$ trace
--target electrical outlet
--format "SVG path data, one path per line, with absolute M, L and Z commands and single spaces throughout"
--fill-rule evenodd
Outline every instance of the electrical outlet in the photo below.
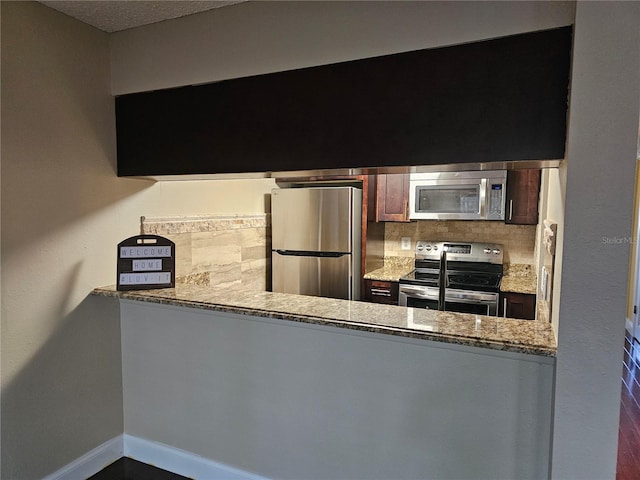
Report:
M 411 238 L 409 237 L 402 237 L 401 240 L 401 250 L 411 250 Z

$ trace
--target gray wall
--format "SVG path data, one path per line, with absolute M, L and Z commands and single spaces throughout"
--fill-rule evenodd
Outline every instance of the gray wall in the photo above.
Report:
M 629 244 L 603 248 L 602 236 L 631 236 L 631 212 L 638 127 L 638 25 L 640 21 L 637 2 L 580 2 L 577 15 L 569 133 L 568 162 L 561 170 L 559 190 L 566 193 L 565 247 L 560 291 L 554 293 L 554 307 L 559 309 L 559 353 L 554 454 L 555 478 L 611 478 L 615 471 L 620 375 Z M 251 2 L 212 12 L 117 34 L 112 37 L 112 83 L 114 92 L 119 93 L 195 83 L 427 47 L 457 43 L 570 24 L 574 22 L 574 2 L 411 2 L 345 3 Z
M 109 36 L 35 3 L 2 2 L 2 88 L 1 93 L 2 139 L 1 187 L 2 191 L 2 322 L 1 326 L 2 388 L 2 478 L 25 480 L 41 478 L 123 431 L 119 312 L 117 305 L 100 308 L 88 294 L 95 283 L 112 283 L 105 253 L 115 245 L 120 233 L 115 212 L 110 215 L 103 211 L 131 192 L 114 184 L 112 164 L 114 149 L 113 103 L 109 90 Z
M 204 213 L 248 213 L 264 211 L 265 183 L 189 182 L 154 184 L 115 178 L 114 128 L 109 86 L 107 36 L 36 3 L 2 2 L 2 472 L 2 478 L 35 479 L 60 467 L 121 430 L 116 312 L 102 312 L 85 297 L 94 286 L 114 283 L 115 263 L 109 254 L 95 255 L 89 245 L 104 253 L 123 238 L 138 233 L 138 216 Z M 612 478 L 614 466 L 628 245 L 602 247 L 601 236 L 630 236 L 633 173 L 638 123 L 638 3 L 585 3 L 578 4 L 575 65 L 572 89 L 566 199 L 565 252 L 559 325 L 559 345 L 554 462 L 556 478 Z M 112 93 L 120 93 L 193 83 L 479 39 L 569 24 L 574 18 L 573 2 L 478 2 L 458 4 L 449 2 L 248 3 L 111 35 Z M 584 272 L 585 257 L 593 261 L 595 251 L 603 253 L 595 265 L 601 281 Z M 571 470 L 574 465 L 585 465 L 584 472 Z
M 626 299 L 629 264 L 629 242 L 607 243 L 606 239 L 631 238 L 632 216 L 639 116 L 640 86 L 640 2 L 582 2 L 577 5 L 567 155 L 564 245 L 559 318 L 553 471 L 554 478 L 602 479 L 615 477 L 621 362 L 626 313 Z
M 112 90 L 117 94 L 194 84 L 399 52 L 468 42 L 529 31 L 547 29 L 571 24 L 574 17 L 574 2 L 355 2 L 351 1 L 335 2 L 283 2 L 259 1 L 243 3 L 229 7 L 143 27 L 115 33 L 112 37 Z
M 612 478 L 615 471 L 620 373 L 625 314 L 625 299 L 629 254 L 629 244 L 603 247 L 602 236 L 629 237 L 638 128 L 639 4 L 635 2 L 580 2 L 575 20 L 576 26 L 567 165 L 562 166 L 560 191 L 566 193 L 565 244 L 562 277 L 555 283 L 554 308 L 560 308 L 558 319 L 559 345 L 554 454 L 554 474 L 556 478 Z M 574 2 L 411 2 L 345 3 L 251 2 L 212 12 L 117 34 L 112 37 L 112 83 L 114 92 L 119 93 L 195 83 L 427 47 L 458 43 L 574 23 Z
M 121 306 L 125 433 L 165 444 L 262 476 L 283 479 L 381 479 L 542 479 L 548 476 L 553 378 L 553 362 L 551 358 L 394 337 L 294 322 L 123 300 Z M 103 298 L 104 303 L 114 303 L 114 299 Z
M 2 119 L 1 212 L 1 361 L 2 479 L 30 480 L 46 476 L 123 431 L 119 312 L 116 305 L 108 308 L 98 306 L 88 294 L 95 286 L 115 284 L 116 255 L 115 244 L 139 232 L 139 216 L 192 214 L 263 213 L 273 180 L 205 182 L 194 181 L 158 184 L 116 177 L 114 107 L 110 89 L 109 36 L 36 2 L 1 2 L 1 115 Z

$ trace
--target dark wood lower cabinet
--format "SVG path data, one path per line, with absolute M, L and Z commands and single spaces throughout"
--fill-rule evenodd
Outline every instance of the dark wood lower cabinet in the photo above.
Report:
M 519 319 L 524 319 L 531 320 L 535 319 L 536 303 L 536 295 L 510 292 L 504 292 L 500 294 L 500 316 Z
M 376 303 L 389 304 L 398 305 L 398 294 L 399 286 L 398 282 L 388 281 L 384 281 L 365 279 L 364 300 Z

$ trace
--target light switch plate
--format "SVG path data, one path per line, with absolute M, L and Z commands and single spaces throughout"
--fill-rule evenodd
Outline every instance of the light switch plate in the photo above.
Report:
M 401 250 L 411 250 L 411 238 L 409 237 L 402 237 L 401 240 Z

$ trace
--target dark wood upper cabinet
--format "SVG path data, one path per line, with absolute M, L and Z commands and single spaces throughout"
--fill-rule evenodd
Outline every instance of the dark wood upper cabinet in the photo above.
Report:
M 398 222 L 409 222 L 409 174 L 383 174 L 377 176 L 376 207 L 376 221 L 381 222 L 391 221 Z
M 571 26 L 466 44 L 415 51 L 178 88 L 117 96 L 116 105 L 118 176 L 144 176 L 292 171 L 542 160 L 564 159 L 572 31 Z
M 537 169 L 525 169 L 521 170 L 512 170 L 507 172 L 507 185 L 506 208 L 505 223 L 512 224 L 534 225 L 538 223 L 538 214 L 539 196 L 541 181 L 541 170 Z

